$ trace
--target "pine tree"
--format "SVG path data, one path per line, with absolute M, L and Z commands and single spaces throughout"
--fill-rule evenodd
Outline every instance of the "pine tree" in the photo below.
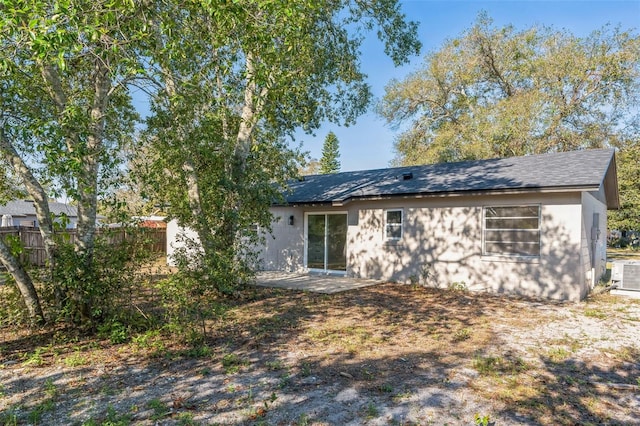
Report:
M 323 174 L 337 173 L 340 169 L 340 163 L 338 159 L 340 157 L 339 148 L 339 142 L 336 136 L 333 132 L 329 132 L 325 139 L 322 152 L 322 157 L 320 160 L 320 173 Z

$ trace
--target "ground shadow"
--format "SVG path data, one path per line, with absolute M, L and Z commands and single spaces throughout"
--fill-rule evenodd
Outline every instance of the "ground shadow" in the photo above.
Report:
M 129 345 L 113 346 L 106 356 L 91 358 L 94 352 L 77 348 L 91 345 L 91 339 L 63 349 L 46 349 L 49 356 L 58 357 L 58 362 L 45 362 L 44 366 L 30 365 L 15 351 L 3 349 L 1 362 L 3 416 L 15 414 L 17 423 L 33 423 L 33 413 L 40 409 L 39 424 L 78 424 L 91 420 L 101 422 L 119 416 L 133 423 L 146 422 L 176 424 L 188 418 L 206 424 L 216 423 L 249 424 L 365 424 L 419 424 L 442 420 L 455 424 L 473 424 L 475 414 L 510 424 L 624 423 L 638 406 L 637 393 L 605 385 L 609 383 L 633 385 L 639 373 L 637 352 L 622 363 L 615 359 L 594 366 L 569 358 L 555 361 L 542 352 L 531 362 L 539 365 L 515 371 L 499 370 L 495 376 L 485 376 L 475 363 L 490 356 L 508 358 L 493 325 L 499 316 L 517 319 L 519 328 L 540 327 L 545 320 L 531 312 L 562 309 L 562 305 L 535 300 L 423 288 L 418 286 L 386 284 L 335 295 L 322 295 L 275 289 L 255 289 L 211 327 L 214 331 L 205 349 L 189 352 L 168 347 L 134 352 Z M 496 396 L 480 385 L 499 385 L 503 380 L 522 380 L 535 373 L 535 392 L 528 396 L 503 394 Z M 66 361 L 75 354 L 84 354 L 86 359 L 77 367 Z M 26 344 L 5 342 L 4 349 Z

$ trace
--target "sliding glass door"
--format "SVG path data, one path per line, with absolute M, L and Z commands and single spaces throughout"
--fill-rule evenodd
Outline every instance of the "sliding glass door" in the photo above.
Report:
M 308 215 L 308 222 L 307 268 L 312 269 L 325 269 L 326 239 L 326 215 Z
M 323 213 L 321 214 L 307 214 L 307 268 L 316 270 L 329 271 L 346 271 L 346 250 L 347 228 L 347 213 Z

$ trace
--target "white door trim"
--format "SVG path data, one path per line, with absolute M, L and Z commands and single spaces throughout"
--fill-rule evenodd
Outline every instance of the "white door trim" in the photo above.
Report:
M 317 215 L 323 215 L 326 217 L 328 215 L 343 215 L 347 216 L 347 233 L 348 231 L 348 211 L 311 211 L 309 212 L 304 212 L 304 267 L 307 272 L 335 275 L 346 275 L 346 271 L 326 269 L 328 252 L 327 254 L 327 221 L 325 220 L 325 231 L 324 235 L 325 241 L 325 248 L 324 259 L 325 269 L 309 268 L 308 265 L 308 245 L 309 241 L 308 234 L 308 227 L 309 221 L 307 217 Z M 345 235 L 345 264 L 346 262 L 346 254 L 348 251 L 348 245 L 347 235 Z

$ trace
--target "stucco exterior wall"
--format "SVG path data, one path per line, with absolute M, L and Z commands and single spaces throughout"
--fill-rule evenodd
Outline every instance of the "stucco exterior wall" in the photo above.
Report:
M 582 204 L 583 208 L 582 213 L 581 240 L 582 268 L 582 272 L 585 279 L 585 285 L 584 289 L 585 295 L 600 279 L 606 273 L 606 248 L 607 214 L 606 205 L 599 199 L 598 194 L 582 193 Z
M 274 220 L 271 225 L 272 228 L 271 233 L 263 232 L 265 243 L 258 255 L 258 269 L 267 270 L 277 270 L 291 272 L 295 272 L 302 271 L 304 267 L 304 212 L 302 209 L 293 207 L 274 207 L 270 209 L 274 216 Z M 293 224 L 290 224 L 291 217 L 293 217 Z
M 175 255 L 177 250 L 186 249 L 188 241 L 197 242 L 199 241 L 197 233 L 192 229 L 179 226 L 177 220 L 173 219 L 167 223 L 166 234 L 167 248 L 166 246 L 167 254 L 167 264 L 170 266 L 176 266 L 176 259 Z
M 511 293 L 557 299 L 579 300 L 583 292 L 580 255 L 581 234 L 580 229 L 581 216 L 580 195 L 570 196 L 548 194 L 544 198 L 519 196 L 481 197 L 459 197 L 398 202 L 378 202 L 359 206 L 357 227 L 350 228 L 349 241 L 348 273 L 352 275 L 407 283 L 416 280 L 436 287 L 463 286 L 471 290 Z M 482 206 L 520 205 L 541 204 L 541 253 L 539 258 L 532 258 L 482 255 Z M 404 214 L 404 232 L 400 241 L 384 241 L 384 210 L 402 207 Z
M 417 280 L 430 286 L 445 287 L 452 285 L 462 285 L 471 290 L 518 294 L 565 300 L 579 300 L 585 295 L 586 281 L 582 256 L 584 222 L 581 203 L 593 201 L 593 208 L 599 208 L 597 200 L 585 199 L 578 192 L 571 194 L 556 194 L 440 197 L 414 198 L 349 203 L 341 207 L 277 207 L 272 212 L 281 218 L 273 227 L 273 237 L 267 236 L 267 243 L 262 255 L 264 269 L 304 271 L 304 214 L 311 212 L 348 211 L 347 247 L 347 275 L 407 283 Z M 482 218 L 483 206 L 505 206 L 527 204 L 541 204 L 541 255 L 536 258 L 522 258 L 482 255 Z M 397 241 L 386 241 L 384 234 L 385 209 L 397 209 L 403 210 L 404 228 L 402 238 Z M 294 215 L 294 225 L 287 224 L 289 215 Z M 606 215 L 600 215 L 601 221 L 606 219 Z

